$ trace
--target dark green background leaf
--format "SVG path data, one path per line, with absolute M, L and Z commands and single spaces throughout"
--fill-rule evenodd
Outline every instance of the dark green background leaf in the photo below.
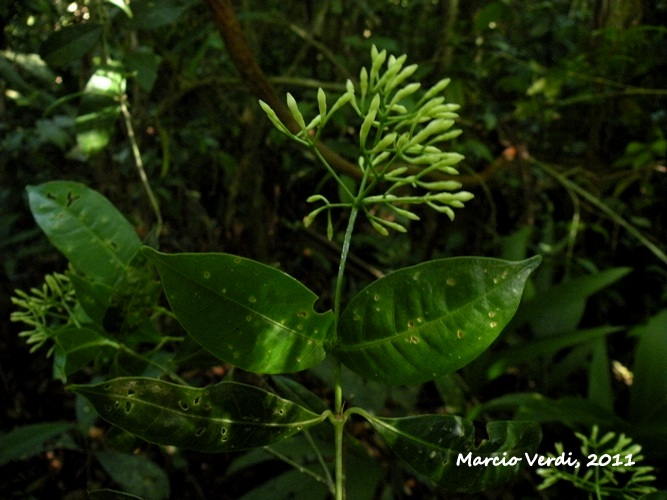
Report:
M 165 471 L 145 456 L 128 454 L 110 450 L 100 450 L 95 452 L 95 456 L 112 479 L 129 493 L 146 499 L 157 500 L 169 498 L 170 486 L 168 477 Z
M 68 26 L 54 32 L 45 40 L 40 49 L 40 55 L 50 66 L 57 67 L 63 66 L 70 62 L 80 59 L 85 54 L 92 49 L 101 37 L 103 29 L 102 25 L 91 23 Z
M 518 263 L 495 259 L 463 257 L 433 261 L 397 271 L 373 283 L 353 298 L 340 319 L 337 352 L 342 362 L 354 371 L 370 379 L 393 384 L 413 384 L 430 380 L 463 367 L 488 348 L 511 318 L 519 304 L 524 286 L 529 275 L 541 261 L 538 256 Z
M 593 275 L 578 277 L 555 286 L 538 295 L 522 304 L 512 324 L 516 326 L 526 323 L 530 324 L 534 333 L 538 337 L 545 337 L 574 332 L 583 317 L 586 302 L 590 296 L 617 281 L 629 273 L 631 268 L 623 267 L 609 269 Z
M 144 254 L 157 266 L 168 299 L 173 311 L 188 333 L 207 350 L 221 359 L 249 371 L 260 373 L 280 373 L 304 370 L 322 361 L 326 357 L 325 346 L 329 339 L 333 318 L 331 311 L 321 314 L 312 310 L 317 296 L 295 279 L 276 269 L 248 259 L 226 254 L 181 254 L 169 255 L 144 247 Z
M 0 435 L 0 441 L 2 445 L 0 448 L 0 467 L 11 461 L 31 457 L 42 452 L 44 443 L 66 432 L 75 427 L 75 425 L 70 423 L 50 422 L 45 423 L 33 424 L 18 428 L 6 434 Z

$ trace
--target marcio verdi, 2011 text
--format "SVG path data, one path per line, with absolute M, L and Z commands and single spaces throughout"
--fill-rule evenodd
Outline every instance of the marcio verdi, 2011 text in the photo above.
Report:
M 573 457 L 571 452 L 567 453 L 563 452 L 558 456 L 547 457 L 536 454 L 530 455 L 525 452 L 524 457 L 512 456 L 508 457 L 507 452 L 503 452 L 502 456 L 487 457 L 473 456 L 471 451 L 465 454 L 459 452 L 456 463 L 457 466 L 464 465 L 471 467 L 488 466 L 515 466 L 522 462 L 525 458 L 529 466 L 538 466 L 542 467 L 559 466 L 569 466 L 577 468 L 581 467 L 581 462 Z M 590 454 L 587 458 L 586 467 L 609 466 L 630 466 L 634 464 L 631 453 L 622 458 L 617 454 L 612 456 L 608 454 L 598 455 Z

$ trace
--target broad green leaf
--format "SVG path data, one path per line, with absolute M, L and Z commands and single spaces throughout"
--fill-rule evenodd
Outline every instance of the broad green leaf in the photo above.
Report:
M 611 376 L 611 366 L 607 350 L 605 339 L 600 338 L 592 343 L 592 356 L 588 372 L 589 379 L 588 384 L 588 399 L 606 410 L 613 411 L 614 401 L 614 397 Z
M 179 254 L 169 255 L 144 247 L 143 252 L 157 267 L 171 308 L 187 332 L 202 346 L 220 359 L 252 372 L 273 374 L 304 370 L 322 361 L 326 357 L 325 347 L 329 339 L 333 318 L 331 311 L 321 314 L 314 311 L 313 306 L 317 298 L 315 294 L 293 278 L 276 269 L 251 260 L 227 254 Z
M 466 257 L 438 260 L 403 269 L 374 282 L 353 298 L 340 318 L 337 353 L 341 361 L 354 371 L 369 379 L 392 384 L 417 384 L 454 371 L 466 365 L 489 347 L 515 312 L 528 276 L 537 267 L 541 258 L 537 256 L 520 262 L 512 262 L 495 259 Z
M 40 49 L 40 56 L 52 67 L 61 67 L 68 63 L 79 59 L 96 45 L 102 34 L 103 28 L 101 25 L 92 23 L 82 23 L 64 27 L 54 32 L 45 40 Z
M 583 425 L 589 427 L 596 424 L 602 427 L 613 428 L 630 434 L 632 430 L 627 422 L 614 414 L 585 398 L 568 396 L 557 399 L 551 399 L 536 393 L 513 393 L 490 401 L 478 407 L 476 413 L 497 411 L 502 412 L 515 411 L 515 418 L 524 420 L 528 420 L 541 423 L 560 422 L 570 427 L 577 428 Z
M 475 429 L 470 421 L 457 416 L 427 415 L 399 418 L 380 418 L 367 416 L 375 429 L 397 455 L 414 469 L 448 490 L 460 492 L 477 492 L 502 486 L 512 480 L 526 463 L 526 455 L 534 454 L 541 440 L 540 426 L 532 422 L 512 421 L 498 421 L 487 424 L 488 439 L 475 447 Z
M 630 418 L 633 423 L 643 423 L 667 418 L 667 370 L 665 370 L 665 360 L 667 360 L 667 308 L 654 316 L 644 325 L 634 328 L 631 333 L 637 335 L 639 339 L 633 369 L 634 378 L 630 396 Z
M 115 285 L 124 275 L 126 267 L 141 246 L 141 241 L 130 224 L 108 199 L 97 192 L 80 183 L 65 181 L 52 181 L 40 185 L 27 187 L 31 211 L 37 223 L 47 236 L 49 240 L 71 263 L 77 271 L 83 273 L 93 280 L 111 286 Z
M 518 326 L 528 322 L 537 337 L 547 337 L 575 331 L 583 316 L 586 303 L 589 297 L 620 279 L 631 271 L 631 268 L 622 267 L 610 269 L 594 275 L 578 277 L 562 283 L 534 296 L 531 300 L 524 302 L 516 315 L 513 325 Z
M 59 379 L 64 383 L 68 376 L 84 367 L 90 362 L 95 360 L 103 354 L 109 354 L 113 352 L 112 343 L 106 338 L 93 329 L 88 327 L 75 327 L 71 326 L 59 330 L 55 339 L 55 349 L 53 369 L 53 377 Z
M 300 406 L 259 388 L 235 382 L 224 382 L 205 388 L 196 388 L 174 384 L 150 378 L 136 377 L 124 377 L 93 385 L 72 385 L 69 389 L 86 397 L 105 420 L 149 442 L 162 445 L 170 445 L 205 452 L 229 452 L 266 446 L 284 439 L 302 430 L 317 424 L 326 418 L 327 414 L 318 415 Z
M 165 471 L 145 456 L 128 454 L 110 450 L 99 450 L 95 452 L 95 456 L 109 476 L 127 492 L 145 499 L 152 499 L 159 500 L 169 498 L 170 486 L 168 477 Z
M 114 288 L 107 284 L 96 281 L 87 276 L 74 272 L 69 272 L 67 275 L 71 281 L 77 297 L 82 308 L 88 316 L 95 324 L 102 325 L 111 297 L 114 293 Z
M 31 457 L 41 453 L 44 449 L 44 443 L 74 428 L 74 424 L 69 423 L 50 422 L 45 423 L 29 425 L 15 429 L 6 434 L 0 434 L 0 467 L 12 461 Z
M 161 61 L 161 57 L 153 52 L 152 48 L 146 47 L 139 47 L 137 50 L 127 54 L 123 61 L 129 72 L 131 72 L 143 91 L 150 92 L 158 76 L 158 69 Z

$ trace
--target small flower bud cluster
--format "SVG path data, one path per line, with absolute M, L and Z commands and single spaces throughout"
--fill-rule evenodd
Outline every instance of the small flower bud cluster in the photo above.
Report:
M 321 195 L 311 196 L 307 201 L 324 203 L 303 219 L 308 226 L 320 212 L 326 211 L 328 215 L 328 236 L 332 237 L 331 209 L 354 207 L 364 212 L 373 227 L 382 234 L 388 234 L 388 229 L 405 232 L 405 226 L 398 222 L 374 215 L 373 205 L 385 205 L 403 220 L 418 220 L 419 216 L 408 208 L 412 205 L 425 204 L 454 220 L 454 208 L 461 208 L 474 196 L 466 191 L 460 191 L 462 184 L 454 180 L 436 180 L 457 175 L 458 171 L 455 167 L 463 158 L 461 154 L 443 151 L 440 146 L 443 142 L 457 138 L 461 131 L 453 128 L 459 105 L 446 103 L 440 95 L 449 83 L 450 79 L 443 79 L 427 91 L 415 102 L 415 94 L 422 88 L 420 83 L 404 83 L 417 71 L 417 65 L 404 66 L 407 56 L 393 57 L 373 46 L 371 52 L 371 67 L 360 71 L 358 92 L 351 80 L 346 82 L 346 91 L 329 110 L 325 92 L 320 88 L 317 95 L 319 114 L 307 124 L 292 95 L 287 93 L 287 106 L 301 131 L 293 135 L 265 102 L 260 101 L 260 105 L 276 128 L 298 142 L 314 148 L 322 129 L 333 114 L 348 103 L 361 119 L 358 136 L 360 152 L 358 163 L 362 178 L 355 195 L 349 189 L 325 162 L 326 166 L 352 201 L 347 203 L 332 203 Z M 404 196 L 395 193 L 404 185 L 425 190 L 425 194 Z

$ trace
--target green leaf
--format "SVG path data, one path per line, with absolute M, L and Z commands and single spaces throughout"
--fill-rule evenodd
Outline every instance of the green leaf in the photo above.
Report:
M 455 492 L 477 492 L 502 486 L 512 480 L 526 463 L 526 455 L 531 456 L 536 450 L 541 440 L 540 426 L 532 422 L 512 421 L 500 421 L 487 423 L 488 440 L 475 447 L 475 429 L 470 421 L 457 416 L 427 415 L 399 418 L 380 418 L 367 416 L 372 425 L 397 455 L 414 469 L 442 487 Z
M 0 447 L 0 467 L 12 461 L 31 457 L 41 453 L 44 449 L 44 443 L 74 428 L 74 424 L 68 423 L 49 422 L 49 423 L 34 424 L 18 428 L 6 434 L 0 435 L 0 442 L 3 444 Z
M 321 314 L 314 311 L 313 306 L 317 298 L 315 294 L 293 278 L 276 269 L 254 261 L 227 254 L 179 254 L 169 255 L 144 247 L 143 252 L 157 267 L 171 308 L 187 332 L 206 349 L 220 359 L 252 372 L 273 374 L 304 370 L 322 361 L 326 357 L 325 347 L 330 335 L 333 318 L 331 311 Z
M 613 413 L 601 407 L 595 403 L 585 398 L 568 396 L 557 399 L 550 399 L 536 393 L 513 393 L 490 401 L 477 408 L 477 412 L 486 412 L 516 410 L 516 419 L 528 420 L 541 423 L 560 422 L 568 426 L 575 428 L 582 426 L 590 427 L 596 424 L 628 433 L 633 432 L 628 423 Z
M 495 259 L 466 257 L 438 260 L 403 269 L 374 282 L 353 298 L 340 319 L 337 353 L 341 361 L 358 374 L 370 379 L 392 384 L 414 384 L 423 382 L 454 371 L 466 365 L 489 347 L 515 312 L 528 276 L 537 266 L 542 258 L 537 256 L 520 262 L 512 262 Z
M 75 327 L 71 326 L 59 330 L 55 339 L 55 349 L 53 369 L 53 377 L 59 379 L 64 383 L 69 375 L 76 372 L 101 355 L 113 352 L 110 341 L 93 329 L 86 327 Z
M 137 50 L 130 53 L 124 58 L 124 62 L 127 67 L 128 71 L 132 72 L 134 77 L 143 91 L 150 92 L 157 78 L 159 66 L 161 61 L 161 57 L 153 52 L 151 48 L 145 47 L 139 47 Z
M 91 23 L 81 23 L 70 26 L 67 26 L 49 35 L 40 48 L 40 56 L 52 67 L 60 67 L 79 59 L 94 47 L 102 35 L 103 29 L 102 25 Z
M 634 378 L 630 396 L 630 420 L 634 423 L 643 423 L 653 421 L 658 417 L 662 420 L 667 412 L 667 370 L 665 370 L 665 361 L 667 357 L 667 308 L 654 316 L 644 325 L 634 328 L 631 332 L 639 337 L 633 369 Z
M 31 211 L 36 221 L 51 242 L 72 264 L 76 270 L 87 275 L 94 280 L 113 287 L 124 275 L 126 267 L 141 246 L 141 242 L 131 225 L 106 197 L 80 183 L 65 181 L 52 181 L 40 185 L 27 187 Z
M 169 498 L 170 486 L 168 477 L 165 471 L 145 456 L 128 454 L 115 451 L 97 450 L 95 456 L 105 470 L 115 482 L 119 484 L 126 492 L 147 499 L 164 499 Z
M 327 414 L 318 415 L 298 405 L 256 387 L 233 382 L 224 382 L 205 388 L 196 388 L 173 384 L 155 379 L 138 377 L 124 377 L 93 385 L 73 385 L 68 389 L 86 397 L 105 420 L 149 442 L 162 445 L 170 445 L 205 452 L 230 452 L 270 445 L 324 420 Z
M 595 275 L 583 276 L 564 282 L 541 293 L 523 304 L 517 313 L 513 325 L 518 326 L 528 322 L 536 336 L 545 337 L 568 333 L 575 331 L 583 316 L 587 299 L 592 295 L 617 281 L 630 272 L 631 268 L 624 267 L 606 270 Z
M 162 0 L 158 2 L 150 0 L 132 0 L 132 4 L 133 17 L 130 19 L 124 19 L 124 24 L 131 29 L 153 29 L 173 24 L 180 16 L 193 2 L 181 0 Z
M 552 356 L 563 349 L 594 341 L 605 336 L 621 331 L 623 327 L 607 326 L 594 327 L 596 328 L 580 330 L 570 333 L 547 338 L 533 339 L 529 342 L 521 342 L 502 351 L 494 356 L 495 361 L 488 370 L 488 379 L 492 380 L 502 375 L 508 367 L 531 361 L 538 363 L 542 362 L 542 356 Z

